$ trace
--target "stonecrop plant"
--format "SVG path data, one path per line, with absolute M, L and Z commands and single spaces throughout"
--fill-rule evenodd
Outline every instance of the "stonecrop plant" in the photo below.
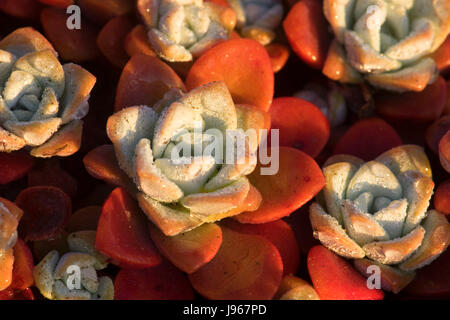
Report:
M 271 43 L 274 39 L 276 35 L 274 30 L 280 25 L 283 17 L 283 6 L 280 1 L 276 0 L 229 0 L 230 5 L 236 13 L 236 27 L 243 37 L 254 39 L 264 45 Z
M 89 111 L 88 98 L 97 78 L 79 65 L 68 63 L 63 65 L 59 62 L 57 53 L 43 35 L 31 28 L 21 28 L 8 35 L 0 41 L 0 151 L 9 152 L 25 148 L 29 149 L 32 156 L 46 158 L 54 156 L 70 156 L 80 148 L 83 123 L 82 119 Z
M 195 89 L 186 94 L 177 89 L 170 90 L 161 101 L 152 108 L 148 106 L 136 106 L 123 109 L 110 117 L 107 124 L 107 133 L 113 144 L 118 162 L 123 171 L 134 181 L 139 192 L 137 196 L 140 206 L 150 219 L 167 235 L 174 235 L 194 228 L 206 222 L 212 222 L 250 210 L 246 200 L 248 196 L 261 200 L 261 196 L 245 177 L 255 169 L 259 135 L 258 130 L 264 128 L 265 122 L 263 113 L 252 107 L 235 105 L 224 82 L 214 82 Z
M 347 83 L 358 83 L 365 80 L 372 85 L 379 88 L 395 91 L 422 91 L 426 86 L 434 81 L 438 73 L 434 60 L 429 57 L 445 40 L 450 31 L 450 3 L 445 0 L 324 0 L 323 7 L 325 16 L 332 28 L 336 38 L 331 45 L 323 71 L 325 75 L 332 79 Z M 335 65 L 340 64 L 341 72 L 336 72 L 339 68 Z
M 107 276 L 98 276 L 97 271 L 108 267 L 107 258 L 95 250 L 95 244 L 96 231 L 79 231 L 68 235 L 67 241 L 70 251 L 61 255 L 57 250 L 50 251 L 36 266 L 33 273 L 35 284 L 45 298 L 53 300 L 113 300 L 114 296 L 114 288 L 113 281 Z
M 346 258 L 359 259 L 366 257 L 378 264 L 393 266 L 400 271 L 411 272 L 432 262 L 450 245 L 450 225 L 444 215 L 434 210 L 428 210 L 429 204 L 434 188 L 429 161 L 422 148 L 414 145 L 404 145 L 392 149 L 382 154 L 372 161 L 365 162 L 355 156 L 339 155 L 331 157 L 324 165 L 323 172 L 326 179 L 326 185 L 321 194 L 319 201 L 312 204 L 310 208 L 310 218 L 315 237 L 327 248 Z
M 162 58 L 168 61 L 175 62 L 183 62 L 190 61 L 199 56 L 207 49 L 220 41 L 228 39 L 236 24 L 236 16 L 232 10 L 214 3 L 201 0 L 180 0 L 174 1 L 164 0 L 160 1 L 152 0 L 139 0 L 137 4 L 141 19 L 148 30 L 148 38 L 151 45 L 155 52 Z

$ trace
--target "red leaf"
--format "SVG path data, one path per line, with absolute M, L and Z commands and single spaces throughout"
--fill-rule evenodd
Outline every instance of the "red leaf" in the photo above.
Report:
M 450 216 L 450 180 L 446 180 L 439 185 L 434 195 L 434 205 L 436 210 L 444 214 L 449 214 Z
M 285 46 L 280 44 L 274 43 L 270 44 L 265 46 L 265 47 L 269 55 L 274 73 L 276 73 L 282 69 L 285 65 L 286 64 L 289 57 L 290 53 L 289 49 Z
M 437 154 L 439 153 L 438 147 L 439 143 L 442 138 L 450 129 L 450 114 L 439 118 L 430 125 L 426 131 L 425 135 L 427 144 L 430 149 Z
M 12 282 L 9 288 L 12 289 L 23 290 L 33 285 L 34 282 L 33 273 L 34 266 L 32 253 L 26 244 L 19 238 L 14 248 L 14 261 L 12 277 Z
M 222 224 L 234 231 L 242 233 L 262 236 L 271 242 L 278 250 L 281 256 L 283 264 L 283 275 L 294 274 L 296 273 L 299 266 L 299 260 L 300 256 L 299 249 L 295 235 L 289 224 L 281 220 L 279 220 L 272 222 L 260 224 L 243 224 L 230 220 L 224 220 Z
M 122 187 L 131 193 L 136 192 L 136 188 L 133 182 L 119 166 L 114 151 L 113 145 L 101 145 L 90 151 L 83 159 L 84 166 L 90 175 L 98 179 L 103 180 L 109 184 Z
M 66 225 L 72 211 L 71 201 L 67 194 L 58 188 L 49 186 L 38 186 L 25 189 L 17 196 L 15 203 L 25 212 L 19 224 L 19 235 L 26 241 L 32 241 L 49 239 L 57 235 Z
M 97 39 L 97 43 L 98 47 L 102 53 L 108 60 L 111 63 L 116 67 L 122 69 L 128 61 L 129 57 L 124 47 L 124 43 L 125 39 L 130 31 L 133 27 L 133 22 L 129 18 L 125 17 L 117 17 L 108 21 L 102 29 L 98 35 Z
M 255 211 L 241 213 L 233 218 L 242 223 L 264 223 L 274 221 L 287 216 L 302 206 L 310 200 L 321 190 L 325 183 L 325 179 L 319 166 L 313 159 L 305 153 L 296 149 L 287 147 L 281 147 L 268 152 L 279 152 L 279 164 L 278 171 L 273 175 L 265 175 L 261 174 L 261 168 L 266 166 L 259 163 L 249 178 L 252 184 L 258 189 L 262 196 L 263 201 L 260 207 Z
M 1 291 L 0 292 L 0 300 L 34 300 L 34 296 L 32 290 L 29 288 L 23 290 L 19 290 L 8 288 L 8 289 Z
M 366 279 L 345 260 L 324 247 L 319 245 L 312 248 L 309 253 L 307 260 L 308 270 L 314 287 L 322 300 L 382 300 L 384 296 L 383 290 L 371 289 L 367 287 Z
M 10 153 L 0 152 L 0 184 L 5 184 L 19 179 L 26 175 L 28 171 L 30 171 L 33 166 L 33 158 L 23 151 L 17 151 Z
M 95 245 L 97 249 L 106 255 L 112 258 L 115 263 L 123 267 L 146 268 L 158 265 L 161 261 L 161 257 L 157 251 L 150 237 L 147 226 L 148 223 L 146 218 L 133 199 L 121 188 L 116 188 L 104 203 L 98 225 Z
M 221 300 L 250 300 L 271 299 L 275 294 L 280 284 L 283 272 L 283 267 L 281 258 L 279 252 L 273 244 L 261 236 L 239 233 L 223 227 L 223 241 L 219 251 L 211 262 L 207 264 L 194 273 L 189 275 L 189 279 L 195 290 L 208 299 Z
M 191 300 L 195 297 L 193 291 L 186 277 L 182 272 L 166 261 L 159 265 L 151 268 L 143 269 L 122 269 L 117 275 L 114 282 L 115 296 L 115 300 Z
M 154 225 L 150 225 L 150 233 L 153 240 L 162 254 L 176 266 L 183 271 L 187 273 L 191 273 L 196 271 L 201 267 L 212 260 L 220 248 L 222 241 L 222 232 L 220 227 L 216 224 L 210 223 L 201 226 L 185 233 L 170 237 L 166 236 Z
M 333 154 L 347 154 L 355 156 L 367 161 L 372 160 L 382 153 L 402 144 L 402 140 L 395 130 L 387 123 L 383 120 L 379 118 L 369 118 L 357 122 L 351 127 L 348 130 L 338 142 L 334 150 Z
M 65 11 L 55 8 L 49 7 L 42 10 L 40 20 L 46 35 L 58 52 L 62 60 L 74 62 L 82 62 L 92 60 L 98 57 L 99 53 L 96 43 L 97 34 L 98 32 L 97 28 L 84 19 L 81 22 L 82 28 L 70 30 L 66 27 L 68 16 Z
M 450 129 L 441 139 L 439 143 L 439 157 L 441 164 L 446 171 L 450 173 Z
M 124 47 L 129 56 L 132 56 L 136 54 L 144 54 L 152 56 L 156 56 L 156 55 L 151 46 L 148 40 L 147 35 L 146 28 L 142 25 L 137 25 L 129 32 L 125 39 L 124 43 Z
M 224 41 L 209 49 L 196 60 L 190 70 L 186 80 L 186 87 L 190 90 L 205 84 L 215 81 L 224 81 L 228 88 L 232 96 L 235 103 L 253 105 L 264 111 L 268 111 L 273 98 L 274 90 L 274 77 L 272 65 L 268 54 L 264 47 L 254 40 L 248 39 L 231 39 L 233 40 Z
M 410 120 L 420 122 L 432 121 L 438 118 L 442 113 L 446 105 L 447 99 L 447 89 L 445 81 L 442 77 L 439 77 L 434 83 L 427 86 L 423 91 L 419 92 L 394 93 L 388 92 L 381 92 L 375 95 L 375 103 L 378 113 L 385 119 L 398 121 L 406 121 Z
M 184 84 L 177 74 L 166 64 L 157 58 L 151 56 L 140 54 L 136 54 L 127 63 L 122 72 L 117 88 L 115 104 L 115 112 L 125 107 L 140 105 L 146 105 L 151 107 L 164 96 L 164 94 L 172 88 L 178 88 L 181 90 L 185 90 Z
M 282 97 L 274 100 L 269 111 L 271 116 L 271 129 L 279 129 L 279 145 L 289 147 L 296 148 L 306 153 L 314 158 L 319 154 L 328 141 L 330 134 L 330 128 L 329 121 L 317 106 L 305 100 L 292 97 Z
M 312 67 L 318 69 L 322 69 L 326 58 L 331 38 L 328 32 L 328 24 L 322 12 L 322 5 L 321 1 L 313 0 L 301 0 L 296 3 L 289 12 L 283 23 L 283 27 L 287 37 L 294 51 L 303 61 Z

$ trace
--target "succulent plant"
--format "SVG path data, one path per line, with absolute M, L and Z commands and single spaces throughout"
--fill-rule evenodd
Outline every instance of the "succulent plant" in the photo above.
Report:
M 327 88 L 318 84 L 311 83 L 306 85 L 303 89 L 295 93 L 294 96 L 312 103 L 317 106 L 328 119 L 332 128 L 342 125 L 346 121 L 347 115 L 347 106 L 345 98 L 337 87 Z
M 329 78 L 348 83 L 356 83 L 366 79 L 372 86 L 394 91 L 422 91 L 427 85 L 435 80 L 438 72 L 434 60 L 427 55 L 432 53 L 443 43 L 450 31 L 450 3 L 446 0 L 325 0 L 323 9 L 325 16 L 330 24 L 335 35 L 335 39 L 330 48 L 323 71 Z
M 211 222 L 240 213 L 249 208 L 242 208 L 250 189 L 259 194 L 251 185 L 246 176 L 254 170 L 259 136 L 258 130 L 265 127 L 264 113 L 248 106 L 234 105 L 231 95 L 223 82 L 216 82 L 202 86 L 185 94 L 177 89 L 170 90 L 161 101 L 151 108 L 147 106 L 136 106 L 123 109 L 110 117 L 107 123 L 107 133 L 114 146 L 116 157 L 121 168 L 134 181 L 139 192 L 137 196 L 140 206 L 150 219 L 167 235 L 174 235 L 194 228 L 205 222 Z
M 57 53 L 49 42 L 38 32 L 31 28 L 20 28 L 0 40 L 0 151 L 8 152 L 20 149 L 25 147 L 30 149 L 30 154 L 36 157 L 68 156 L 79 150 L 83 124 L 82 118 L 89 112 L 88 98 L 96 80 L 94 76 L 80 66 L 70 63 L 61 65 L 57 57 Z
M 283 6 L 280 1 L 276 0 L 229 0 L 230 5 L 236 13 L 237 22 L 236 25 L 242 36 L 253 39 L 259 42 L 263 45 L 267 45 L 274 40 L 275 34 L 274 30 L 280 25 L 283 15 Z
M 395 268 L 396 272 L 406 274 L 431 263 L 450 245 L 450 225 L 444 215 L 434 210 L 428 210 L 430 199 L 433 193 L 434 184 L 431 178 L 431 170 L 427 157 L 421 147 L 413 145 L 403 145 L 392 149 L 378 156 L 375 160 L 364 163 L 361 159 L 346 155 L 333 156 L 324 165 L 323 172 L 326 179 L 326 185 L 321 194 L 321 200 L 312 204 L 310 208 L 310 218 L 315 237 L 325 246 L 343 257 L 355 259 L 369 258 L 372 264 Z
M 148 30 L 148 38 L 151 45 L 157 54 L 162 58 L 171 62 L 182 62 L 191 61 L 213 45 L 220 41 L 228 39 L 231 32 L 234 28 L 236 23 L 236 17 L 233 11 L 229 8 L 224 7 L 211 2 L 203 2 L 203 0 L 163 0 L 159 1 L 155 0 L 139 0 L 137 5 L 141 18 Z
M 35 268 L 33 274 L 35 280 L 35 284 L 45 298 L 55 300 L 112 300 L 114 297 L 114 286 L 112 280 L 106 276 L 98 276 L 97 271 L 104 269 L 107 265 L 107 258 L 95 250 L 95 231 L 81 231 L 70 234 L 67 239 L 68 245 L 71 251 L 63 254 L 62 256 L 55 250 L 49 252 L 39 263 Z M 79 277 L 79 279 L 71 278 L 73 277 Z

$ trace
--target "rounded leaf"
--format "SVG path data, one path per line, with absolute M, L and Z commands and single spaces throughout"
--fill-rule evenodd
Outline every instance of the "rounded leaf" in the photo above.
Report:
M 134 200 L 121 188 L 116 188 L 109 196 L 102 208 L 102 212 L 98 224 L 95 246 L 97 250 L 101 252 L 112 259 L 114 263 L 124 267 L 142 268 L 146 268 L 158 265 L 161 261 L 161 257 L 157 251 L 151 239 L 148 231 L 146 219 Z
M 186 85 L 189 90 L 214 81 L 224 81 L 230 91 L 235 103 L 242 104 L 248 104 L 256 106 L 264 111 L 268 110 L 272 101 L 274 90 L 274 78 L 271 61 L 264 47 L 254 40 L 248 39 L 232 39 L 221 43 L 211 48 L 199 57 L 190 70 L 186 80 Z

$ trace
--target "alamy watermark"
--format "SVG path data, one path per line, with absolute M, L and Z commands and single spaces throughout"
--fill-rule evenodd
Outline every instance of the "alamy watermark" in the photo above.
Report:
M 164 152 L 163 157 L 169 159 L 176 164 L 191 164 L 194 159 L 201 157 L 209 157 L 214 159 L 214 163 L 226 165 L 233 164 L 255 166 L 258 157 L 261 165 L 260 172 L 261 175 L 275 175 L 279 169 L 279 129 L 271 129 L 269 134 L 269 130 L 265 129 L 248 129 L 246 132 L 241 129 L 229 130 L 222 131 L 218 129 L 212 128 L 204 131 L 200 130 L 196 130 L 190 131 L 182 129 L 168 141 Z M 270 138 L 270 148 L 267 146 Z
M 366 282 L 367 288 L 373 290 L 377 289 L 381 289 L 381 268 L 375 265 L 371 265 L 367 267 L 366 272 L 367 278 Z
M 67 275 L 66 286 L 69 290 L 80 290 L 81 288 L 81 270 L 79 266 L 77 265 L 70 265 L 66 270 Z
M 75 5 L 71 5 L 67 7 L 66 12 L 69 16 L 66 21 L 66 25 L 69 30 L 80 30 L 81 28 L 81 9 L 79 6 Z

